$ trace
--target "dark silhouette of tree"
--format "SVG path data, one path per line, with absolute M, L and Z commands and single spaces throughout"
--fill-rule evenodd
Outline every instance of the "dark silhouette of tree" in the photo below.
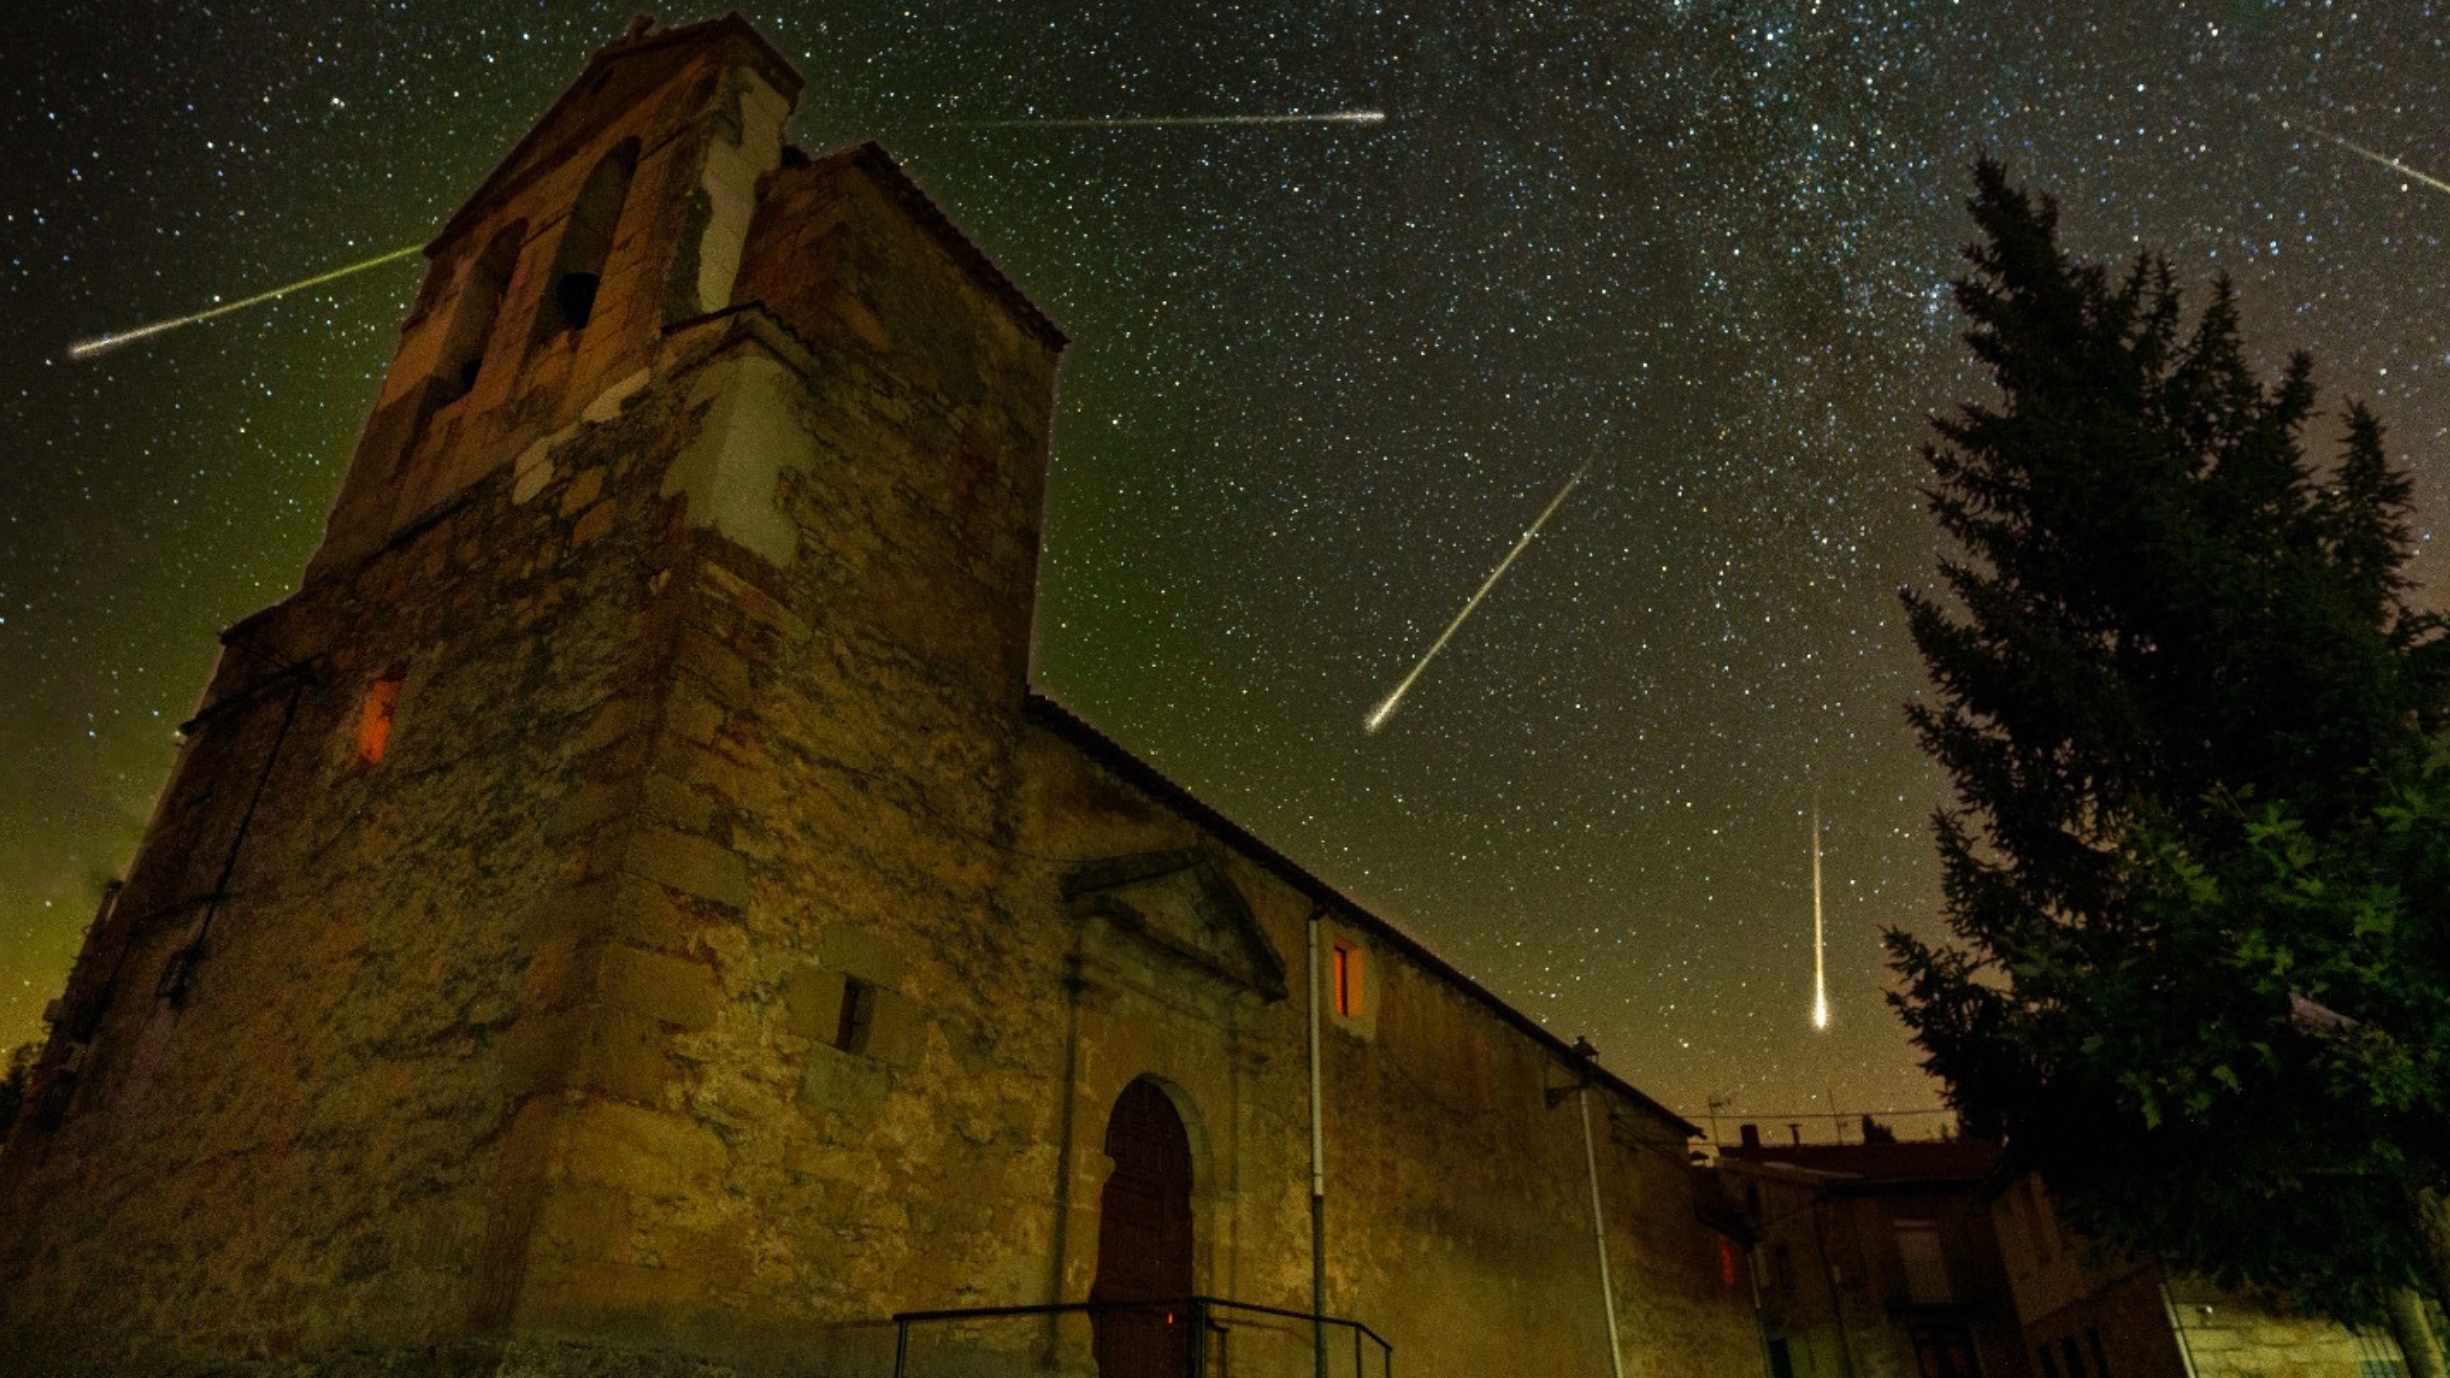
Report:
M 1944 596 L 1903 595 L 1937 698 L 1907 710 L 1924 747 L 1951 776 L 1957 803 L 1936 818 L 1951 944 L 1887 935 L 1900 1013 L 1969 1132 L 2005 1136 L 2084 1235 L 2229 1285 L 2270 1289 L 2350 1323 L 2384 1319 L 2412 1285 L 2450 1281 L 2429 1225 L 2450 1172 L 2450 767 L 2432 743 L 2445 703 L 2442 625 L 2405 603 L 2411 483 L 2386 461 L 2381 426 L 2359 405 L 2345 411 L 2341 457 L 2324 471 L 2302 445 L 2318 396 L 2302 353 L 2268 383 L 2247 363 L 2231 286 L 2219 280 L 2190 330 L 2166 262 L 2146 253 L 2121 275 L 2069 260 L 2056 243 L 2057 213 L 1982 160 L 1971 208 L 1981 235 L 1955 294 L 1998 395 L 1935 421 L 1929 508 L 1956 551 L 1940 565 Z

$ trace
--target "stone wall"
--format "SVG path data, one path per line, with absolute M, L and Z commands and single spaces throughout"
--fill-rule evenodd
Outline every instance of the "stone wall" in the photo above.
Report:
M 507 474 L 356 566 L 236 628 L 117 905 L 83 958 L 63 1025 L 92 1021 L 55 1137 L 20 1132 L 6 1158 L 0 1335 L 58 1360 L 123 1356 L 140 1369 L 189 1351 L 249 1356 L 422 1339 L 462 1321 L 499 1177 L 505 1110 L 537 1076 L 541 1051 L 516 1038 L 527 991 L 551 956 L 540 936 L 571 871 L 569 803 L 618 745 L 602 738 L 636 693 L 635 629 L 661 552 L 651 514 L 640 510 L 616 533 L 617 505 L 582 501 L 588 488 L 636 486 L 651 432 L 680 419 L 668 400 L 605 423 L 580 443 L 594 461 L 557 492 L 514 506 Z M 369 766 L 357 754 L 358 718 L 372 684 L 405 676 L 383 760 Z M 189 969 L 174 999 L 165 981 L 175 962 Z M 236 863 L 216 900 L 220 867 Z
M 2377 1373 L 2405 1372 L 2394 1343 L 2384 1334 L 2360 1334 L 2320 1319 L 2285 1314 L 2272 1306 L 2223 1292 L 2197 1280 L 2180 1280 L 2169 1284 L 2181 1341 L 2197 1378 L 2371 1378 Z

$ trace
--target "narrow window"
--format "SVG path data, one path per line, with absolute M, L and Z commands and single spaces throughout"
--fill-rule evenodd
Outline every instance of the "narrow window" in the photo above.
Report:
M 539 342 L 565 332 L 580 331 L 589 323 L 639 153 L 639 141 L 630 138 L 608 154 L 595 166 L 566 220 L 536 326 L 535 337 Z
M 2076 1339 L 2072 1334 L 2061 1339 L 2061 1352 L 2064 1359 L 2067 1378 L 2087 1378 L 2086 1368 Z
M 2093 1358 L 2095 1378 L 2112 1378 L 2110 1365 L 2098 1329 L 2093 1327 L 2088 1327 L 2087 1336 Z
M 1342 939 L 1337 939 L 1332 948 L 1332 977 L 1333 1007 L 1336 1014 L 1346 1018 L 1359 1018 L 1363 1007 L 1362 954 L 1358 947 Z
M 501 304 L 506 294 L 527 232 L 524 220 L 498 232 L 471 269 L 455 303 L 434 376 L 439 380 L 444 400 L 453 400 L 470 392 L 479 375 Z
M 357 754 L 361 767 L 370 767 L 380 762 L 385 754 L 404 677 L 393 673 L 378 680 L 369 687 L 362 702 L 356 734 Z
M 2043 1378 L 2060 1378 L 2058 1367 L 2049 1343 L 2045 1342 L 2036 1347 L 2036 1354 Z
M 875 1009 L 877 986 L 856 977 L 845 976 L 834 1046 L 842 1051 L 855 1054 L 864 1054 L 869 1044 Z

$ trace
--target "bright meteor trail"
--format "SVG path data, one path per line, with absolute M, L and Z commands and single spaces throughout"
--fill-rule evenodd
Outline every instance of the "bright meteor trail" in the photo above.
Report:
M 1812 1018 L 1815 1029 L 1826 1029 L 1830 1020 L 1825 988 L 1825 940 L 1821 854 L 1821 831 L 1816 795 L 1812 812 L 1812 861 L 1813 909 L 1815 940 L 1815 998 Z
M 423 245 L 411 245 L 379 256 L 235 301 L 190 314 L 104 335 L 71 345 L 67 352 L 70 359 L 86 360 L 138 340 L 254 306 L 277 298 L 408 257 L 421 251 Z
M 1595 454 L 1574 473 L 1401 682 L 1364 720 L 1365 732 L 1376 733 L 1392 715 L 1404 695 L 1525 549 L 1589 471 L 1598 458 Z
M 1188 126 L 1252 126 L 1305 124 L 1363 126 L 1385 123 L 1389 117 L 1381 110 L 1355 110 L 1323 113 L 1056 119 L 1013 119 L 945 122 L 960 127 L 1107 129 Z M 228 314 L 411 256 L 423 247 L 413 245 L 239 300 L 190 314 L 100 336 L 70 345 L 67 357 L 82 362 L 135 341 Z
M 2450 183 L 2413 168 L 2401 161 L 2363 146 L 2310 124 L 2304 124 L 2303 128 L 2366 159 L 2399 173 L 2436 190 L 2450 193 Z
M 1383 124 L 1389 119 L 1384 111 L 1358 110 L 1324 113 L 1295 113 L 1260 115 L 1168 116 L 1156 117 L 1112 118 L 1001 119 L 945 122 L 959 127 L 1106 129 L 1189 126 L 1233 126 L 1314 124 L 1360 126 Z

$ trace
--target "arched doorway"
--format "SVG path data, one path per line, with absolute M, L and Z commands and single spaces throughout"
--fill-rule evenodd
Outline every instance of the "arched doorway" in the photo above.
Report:
M 1101 1378 L 1178 1378 L 1188 1370 L 1188 1316 L 1172 1305 L 1192 1293 L 1193 1236 L 1191 1202 L 1192 1158 L 1188 1133 L 1169 1097 L 1153 1082 L 1142 1077 L 1125 1088 L 1111 1113 L 1103 1147 L 1115 1165 L 1101 1195 L 1097 1269 L 1089 1300 L 1106 1304 L 1148 1303 L 1147 1309 L 1092 1313 L 1093 1347 Z

